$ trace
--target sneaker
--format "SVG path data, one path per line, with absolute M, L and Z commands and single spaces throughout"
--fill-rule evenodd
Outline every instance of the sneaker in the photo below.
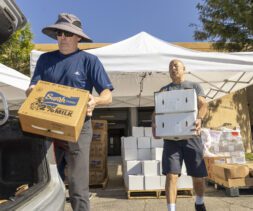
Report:
M 195 204 L 195 210 L 198 211 L 206 211 L 205 205 L 203 204 Z

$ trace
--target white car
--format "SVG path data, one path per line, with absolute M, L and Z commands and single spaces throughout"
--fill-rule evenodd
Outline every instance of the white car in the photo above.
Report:
M 4 112 L 0 113 L 1 118 L 0 123 L 0 210 L 36 211 L 38 210 L 57 211 L 64 210 L 65 200 L 65 187 L 58 173 L 53 150 L 53 145 L 44 137 L 22 132 L 18 118 L 13 116 L 9 116 L 4 96 L 3 98 Z M 0 96 L 3 96 L 0 91 Z
M 58 173 L 53 150 L 53 145 L 44 137 L 30 134 L 22 132 L 20 127 L 19 120 L 17 117 L 9 115 L 8 106 L 4 96 L 0 91 L 0 211 L 10 211 L 14 210 L 19 211 L 57 211 L 64 210 L 65 200 L 65 187 Z M 26 19 L 13 0 L 0 0 L 0 44 L 4 43 L 18 29 L 25 25 Z

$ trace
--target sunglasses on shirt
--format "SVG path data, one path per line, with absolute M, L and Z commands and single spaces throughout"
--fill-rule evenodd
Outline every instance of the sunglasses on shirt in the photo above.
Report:
M 75 34 L 67 31 L 59 30 L 57 30 L 56 32 L 57 36 L 61 37 L 64 33 L 65 38 L 66 37 L 71 37 Z

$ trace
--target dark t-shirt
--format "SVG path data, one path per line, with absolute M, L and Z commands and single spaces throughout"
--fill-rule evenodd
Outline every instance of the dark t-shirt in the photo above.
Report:
M 194 82 L 186 81 L 181 82 L 183 83 L 177 84 L 173 83 L 173 82 L 161 88 L 160 91 L 170 91 L 175 90 L 190 89 L 194 89 L 196 92 L 197 96 L 202 96 L 204 97 L 205 95 L 202 87 L 198 84 Z
M 51 52 L 45 53 L 41 55 L 37 63 L 34 74 L 31 81 L 30 85 L 34 85 L 40 80 L 46 81 L 59 84 L 65 85 L 90 91 L 91 94 L 94 87 L 99 94 L 105 89 L 113 90 L 112 84 L 102 64 L 96 56 L 80 50 L 78 50 L 75 52 L 67 55 L 61 54 L 58 50 Z

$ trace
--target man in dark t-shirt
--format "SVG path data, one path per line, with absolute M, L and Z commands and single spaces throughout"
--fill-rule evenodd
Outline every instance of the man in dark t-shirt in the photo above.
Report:
M 112 93 L 113 87 L 101 63 L 97 57 L 87 53 L 78 49 L 78 42 L 91 42 L 91 39 L 83 32 L 80 19 L 73 15 L 65 13 L 60 13 L 55 24 L 44 28 L 41 32 L 58 41 L 59 50 L 42 54 L 37 63 L 34 74 L 31 80 L 30 86 L 26 93 L 29 94 L 37 82 L 41 80 L 87 90 L 90 92 L 86 118 L 80 135 L 77 143 L 72 143 L 74 142 L 55 141 L 55 149 L 57 164 L 61 163 L 62 159 L 66 159 L 67 166 L 70 200 L 73 210 L 78 211 L 90 211 L 89 194 L 89 163 L 90 145 L 92 138 L 91 116 L 94 109 L 97 105 L 105 105 L 111 103 L 112 99 Z M 91 94 L 94 87 L 99 96 L 95 97 Z M 63 179 L 63 171 L 62 173 L 61 165 L 58 165 L 58 169 Z
M 188 175 L 192 176 L 193 182 L 193 186 L 195 190 L 196 195 L 195 208 L 198 211 L 206 211 L 203 198 L 204 194 L 204 179 L 207 175 L 205 164 L 203 158 L 203 145 L 200 136 L 200 131 L 203 119 L 207 111 L 207 106 L 204 95 L 204 91 L 200 85 L 196 83 L 188 81 L 185 81 L 184 75 L 185 71 L 185 67 L 183 63 L 179 60 L 171 60 L 169 67 L 169 71 L 172 82 L 166 86 L 162 87 L 160 91 L 167 91 L 185 89 L 193 89 L 196 91 L 198 103 L 198 112 L 197 119 L 195 123 L 195 128 L 198 136 L 185 140 L 165 140 L 162 160 L 162 164 L 163 174 L 166 175 L 166 188 L 165 186 L 167 201 L 168 211 L 172 211 L 176 210 L 177 181 L 178 177 L 181 173 L 182 163 L 184 161 L 186 165 L 187 173 Z M 152 122 L 153 132 L 155 137 L 155 120 L 153 114 Z

